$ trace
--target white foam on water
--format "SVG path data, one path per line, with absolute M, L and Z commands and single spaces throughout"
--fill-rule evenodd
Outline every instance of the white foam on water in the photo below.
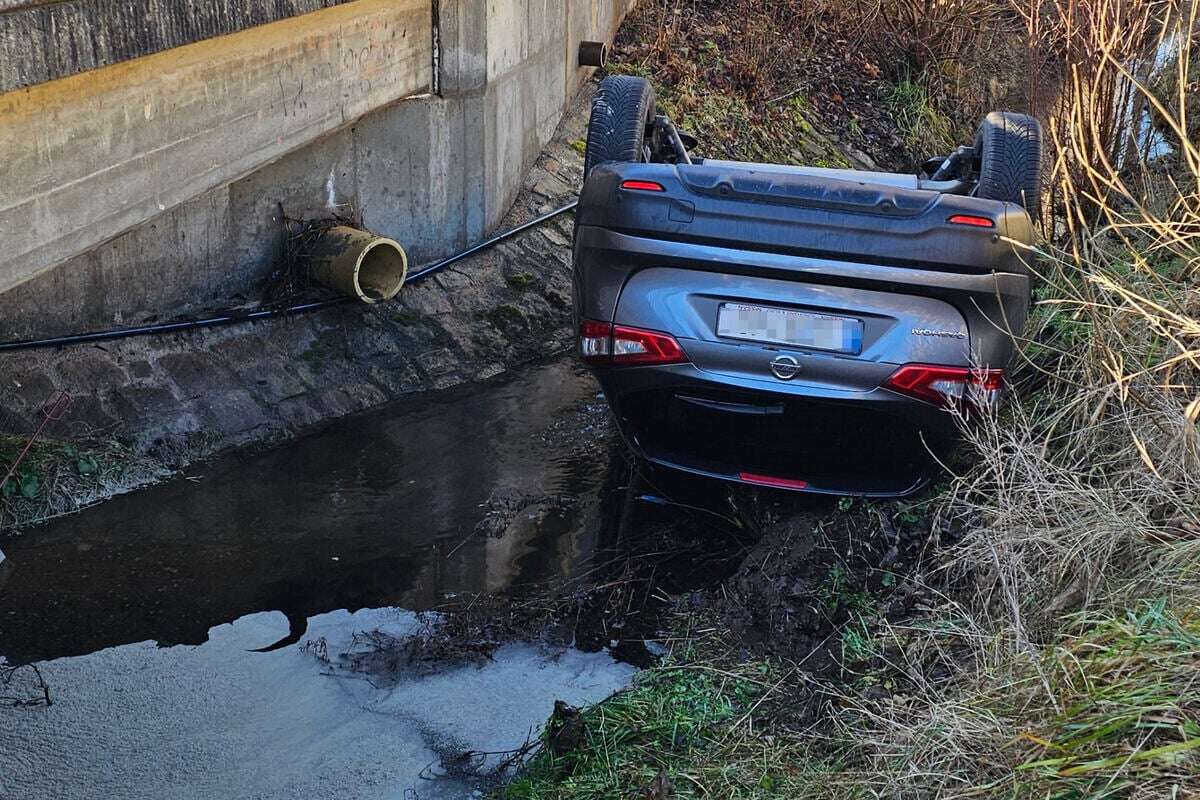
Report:
M 635 670 L 604 655 L 518 644 L 502 647 L 487 664 L 450 666 L 433 674 L 413 674 L 385 688 L 349 672 L 330 678 L 328 667 L 296 646 L 269 653 L 249 652 L 288 634 L 288 622 L 282 613 L 265 611 L 213 628 L 205 645 L 161 648 L 150 642 L 120 646 L 84 656 L 39 663 L 55 702 L 51 707 L 0 708 L 0 798 L 44 799 L 189 797 L 198 800 L 248 798 L 400 799 L 476 797 L 471 781 L 440 775 L 435 747 L 443 743 L 484 752 L 516 749 L 546 721 L 557 698 L 577 706 L 597 702 L 629 683 Z M 310 620 L 306 639 L 325 638 L 330 655 L 344 650 L 355 632 L 378 629 L 400 636 L 416 629 L 416 616 L 394 608 L 321 614 Z

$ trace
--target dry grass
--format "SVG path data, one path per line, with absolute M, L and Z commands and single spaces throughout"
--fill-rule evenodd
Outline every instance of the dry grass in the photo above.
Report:
M 33 447 L 15 474 L 0 491 L 0 533 L 31 526 L 53 518 L 74 512 L 114 495 L 161 480 L 171 473 L 162 464 L 148 457 L 139 455 L 114 440 L 94 440 L 82 445 L 53 439 L 41 439 Z M 15 460 L 29 437 L 0 433 L 0 463 L 4 473 Z
M 1057 112 L 1048 125 L 1054 155 L 1051 241 L 1031 257 L 1044 280 L 1010 412 L 972 429 L 969 435 L 980 462 L 953 485 L 944 512 L 969 520 L 973 529 L 947 568 L 970 580 L 970 597 L 946 604 L 929 624 L 888 632 L 887 638 L 905 654 L 912 692 L 877 705 L 850 698 L 840 727 L 856 752 L 855 784 L 883 797 L 1195 797 L 1200 783 L 1200 562 L 1200 229 L 1200 154 L 1187 136 L 1186 102 L 1165 103 L 1148 91 L 1161 41 L 1179 46 L 1177 86 L 1185 84 L 1196 24 L 1195 7 L 1180 11 L 1161 3 L 1059 0 L 1037 8 L 1046 41 L 1066 58 L 1070 73 Z M 1175 156 L 1148 164 L 1138 156 L 1141 109 L 1150 104 L 1178 136 Z M 941 680 L 924 679 L 920 667 L 934 662 L 952 668 Z
M 855 27 L 863 48 L 872 53 L 896 83 L 917 75 L 932 95 L 947 102 L 946 113 L 969 124 L 1008 97 L 1022 96 L 1030 86 L 1024 79 L 1031 64 L 1023 44 L 1026 38 L 1023 21 L 1006 0 L 855 0 L 854 9 L 860 24 Z

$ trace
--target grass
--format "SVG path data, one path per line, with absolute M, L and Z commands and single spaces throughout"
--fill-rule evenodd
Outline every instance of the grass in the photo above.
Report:
M 928 90 L 922 80 L 907 75 L 893 86 L 886 99 L 892 115 L 909 150 L 916 153 L 945 154 L 954 149 L 959 139 L 951 121 L 935 106 Z
M 1166 601 L 1159 601 L 1122 616 L 1082 621 L 1079 634 L 1069 638 L 1052 653 L 1045 668 L 1051 688 L 1060 699 L 1061 711 L 1040 724 L 1039 730 L 1022 732 L 1026 760 L 1015 768 L 1014 780 L 1048 788 L 1052 793 L 1091 797 L 1102 792 L 1125 792 L 1151 782 L 1167 782 L 1181 787 L 1195 778 L 1194 750 L 1200 746 L 1200 687 L 1195 678 L 1200 668 L 1200 620 L 1179 617 L 1167 610 Z
M 74 443 L 51 438 L 42 438 L 32 447 L 15 474 L 0 490 L 0 530 L 35 524 L 50 518 L 72 512 L 115 493 L 160 479 L 167 471 L 151 458 L 139 456 L 127 447 L 113 440 L 99 440 L 84 444 Z M 0 476 L 6 474 L 29 439 L 23 435 L 0 434 Z
M 1078 30 L 1070 57 L 1078 77 L 1061 98 L 1062 109 L 1047 125 L 1054 160 L 1049 168 L 1058 234 L 1030 256 L 1043 281 L 1016 374 L 1017 393 L 1004 416 L 984 419 L 967 433 L 976 463 L 957 477 L 942 501 L 946 513 L 969 522 L 971 531 L 943 567 L 970 588 L 935 610 L 928 624 L 893 631 L 893 649 L 904 657 L 888 675 L 904 675 L 910 687 L 905 703 L 871 704 L 848 695 L 837 729 L 853 746 L 854 779 L 879 795 L 1078 798 L 1191 796 L 1200 779 L 1200 685 L 1197 680 L 1200 591 L 1200 309 L 1195 289 L 1200 263 L 1199 151 L 1185 147 L 1167 180 L 1155 167 L 1111 160 L 1126 133 L 1112 121 L 1113 93 L 1144 92 L 1130 77 L 1153 32 L 1196 21 L 1157 18 L 1155 6 L 1102 4 L 1087 11 L 1089 25 Z M 1083 12 L 1066 0 L 1055 10 L 1069 20 Z
M 781 686 L 797 682 L 797 673 L 785 666 L 764 660 L 739 661 L 726 651 L 722 642 L 710 632 L 700 634 L 658 666 L 640 674 L 632 688 L 582 713 L 582 738 L 577 748 L 562 756 L 544 748 L 503 796 L 512 800 L 648 797 L 743 799 L 809 796 L 820 789 L 820 782 L 837 768 L 835 763 L 817 759 L 796 759 L 798 742 L 803 738 L 795 732 L 782 730 L 765 735 L 753 727 L 757 710 L 769 705 Z M 670 793 L 656 794 L 645 792 L 662 772 L 674 787 Z
M 1131 611 L 1073 615 L 1060 635 L 1024 656 L 971 663 L 971 669 L 960 668 L 947 686 L 919 688 L 902 703 L 874 704 L 847 697 L 846 710 L 838 720 L 838 734 L 855 743 L 845 779 L 879 795 L 920 796 L 1096 798 L 1109 797 L 1184 797 L 1200 771 L 1200 687 L 1195 678 L 1200 661 L 1200 624 L 1190 609 L 1181 613 L 1165 600 L 1139 602 Z M 940 626 L 908 631 L 903 645 L 918 651 L 933 633 L 947 643 L 963 632 L 943 615 Z

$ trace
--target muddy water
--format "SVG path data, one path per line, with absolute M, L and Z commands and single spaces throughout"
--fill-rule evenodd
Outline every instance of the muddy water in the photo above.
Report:
M 303 439 L 255 453 L 237 453 L 196 467 L 191 474 L 0 542 L 10 561 L 0 591 L 0 654 L 13 663 L 84 654 L 122 644 L 152 640 L 164 645 L 204 643 L 211 627 L 260 611 L 283 611 L 292 627 L 286 641 L 302 636 L 307 618 L 334 610 L 394 606 L 417 610 L 438 606 L 448 594 L 467 591 L 521 591 L 522 587 L 571 575 L 583 568 L 601 536 L 603 487 L 613 449 L 605 409 L 592 379 L 568 360 L 532 368 L 506 381 L 456 390 L 344 420 Z M 521 512 L 500 538 L 474 533 L 494 492 L 508 496 L 567 496 L 572 502 L 545 501 Z

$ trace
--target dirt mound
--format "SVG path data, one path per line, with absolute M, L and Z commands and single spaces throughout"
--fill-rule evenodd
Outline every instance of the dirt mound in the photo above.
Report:
M 748 551 L 736 572 L 718 587 L 688 596 L 685 609 L 713 609 L 747 654 L 776 656 L 797 663 L 810 673 L 824 674 L 867 657 L 866 638 L 881 619 L 898 620 L 918 610 L 931 592 L 924 582 L 925 555 L 935 537 L 926 518 L 911 510 L 898 510 L 895 505 L 843 501 L 835 511 L 801 510 L 764 525 L 758 542 Z

